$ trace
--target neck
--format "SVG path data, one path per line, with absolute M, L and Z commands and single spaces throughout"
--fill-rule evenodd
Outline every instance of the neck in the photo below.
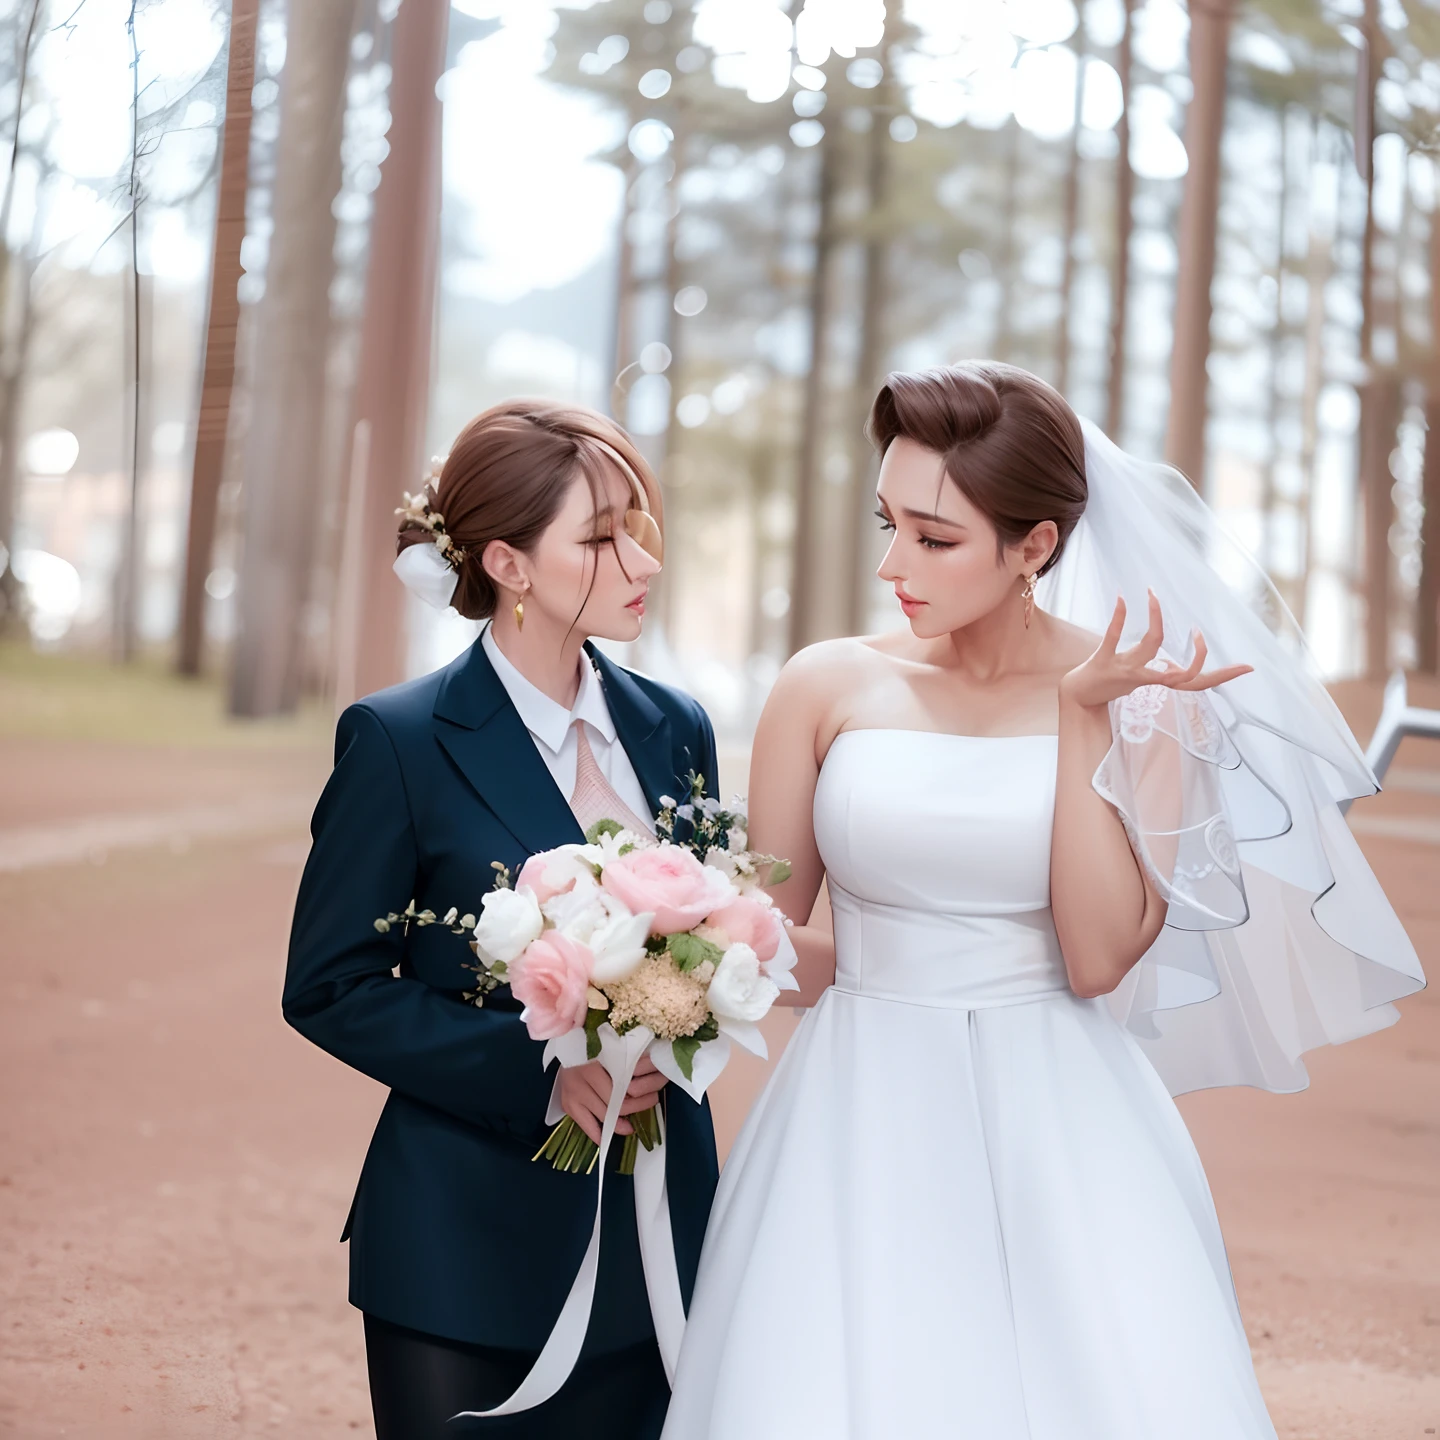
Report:
M 573 707 L 579 690 L 581 653 L 586 637 L 578 628 L 566 635 L 547 625 L 539 614 L 527 616 L 524 628 L 517 626 L 511 609 L 502 602 L 492 622 L 492 637 L 503 655 L 535 687 L 566 709 Z
M 1030 627 L 1025 626 L 1023 601 L 1018 591 L 989 613 L 950 633 L 941 643 L 948 643 L 949 663 L 981 683 L 998 680 L 1007 674 L 1031 669 L 1043 642 L 1047 619 L 1038 607 L 1033 610 Z

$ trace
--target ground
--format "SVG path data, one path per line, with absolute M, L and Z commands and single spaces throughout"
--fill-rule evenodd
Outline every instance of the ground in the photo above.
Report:
M 328 768 L 328 716 L 253 728 L 224 723 L 213 688 L 0 650 L 0 1094 L 0 1436 L 229 1440 L 269 1434 L 332 1440 L 369 1431 L 359 1319 L 345 1304 L 345 1255 L 337 1237 L 382 1092 L 290 1033 L 277 1013 L 286 930 L 305 845 L 304 820 Z M 1212 1182 L 1263 1387 L 1283 1440 L 1403 1440 L 1440 1432 L 1440 997 L 1433 990 L 1405 1001 L 1399 1026 L 1310 1059 L 1311 1089 L 1287 1098 L 1234 1089 L 1182 1100 Z M 1440 749 L 1409 742 L 1397 760 L 1397 785 L 1352 813 L 1363 844 L 1432 973 L 1440 964 Z M 720 1107 L 722 1138 L 731 1135 L 760 1072 L 737 1065 Z M 1360 734 L 1368 736 L 1379 694 L 1353 685 L 1338 695 Z M 743 758 L 735 754 L 726 781 L 743 785 Z

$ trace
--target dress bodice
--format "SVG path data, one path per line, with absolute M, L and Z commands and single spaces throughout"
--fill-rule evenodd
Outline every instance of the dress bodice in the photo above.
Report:
M 1056 737 L 1041 735 L 982 737 L 893 729 L 844 731 L 833 743 L 822 767 L 814 802 L 815 836 L 827 875 L 836 936 L 837 988 L 868 996 L 943 1007 L 970 1008 L 1011 1003 L 1069 988 L 1049 906 L 1049 865 L 1055 791 Z

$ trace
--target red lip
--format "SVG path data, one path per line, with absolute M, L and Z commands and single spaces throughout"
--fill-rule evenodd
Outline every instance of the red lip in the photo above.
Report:
M 908 615 L 923 607 L 928 603 L 908 596 L 900 588 L 896 586 L 895 595 L 903 610 Z
M 641 592 L 643 593 L 627 604 L 626 608 L 633 610 L 639 615 L 643 616 L 645 610 L 646 592 Z

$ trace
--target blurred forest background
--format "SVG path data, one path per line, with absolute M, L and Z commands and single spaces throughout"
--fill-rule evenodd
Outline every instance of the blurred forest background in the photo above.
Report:
M 1037 370 L 1130 449 L 1177 463 L 1271 572 L 1332 678 L 1436 667 L 1440 580 L 1440 442 L 1440 356 L 1440 0 L 708 0 L 9 0 L 0 22 L 0 136 L 9 155 L 0 201 L 0 602 L 11 643 L 97 651 L 223 678 L 233 715 L 289 713 L 309 694 L 340 701 L 445 661 L 474 634 L 459 618 L 420 613 L 389 574 L 394 504 L 473 413 L 515 392 L 570 398 L 611 410 L 642 440 L 666 483 L 670 560 L 635 663 L 693 689 L 732 737 L 745 735 L 781 662 L 812 639 L 895 624 L 874 570 L 873 459 L 860 431 L 870 397 L 887 370 L 989 355 Z
M 1036 369 L 1133 451 L 1176 462 L 1275 577 L 1358 735 L 1371 734 L 1386 673 L 1404 666 L 1417 704 L 1440 707 L 1440 0 L 544 0 L 0 0 L 0 1095 L 0 1437 L 129 1440 L 339 1439 L 369 1430 L 360 1320 L 347 1305 L 341 1228 L 383 1089 L 288 1031 L 277 1006 L 289 918 L 336 706 L 456 654 L 475 627 L 412 602 L 391 573 L 396 505 L 472 414 L 507 395 L 542 394 L 607 408 L 633 430 L 664 476 L 669 561 L 630 661 L 699 695 L 717 721 L 723 793 L 743 787 L 750 730 L 779 665 L 809 640 L 901 621 L 880 583 L 865 411 L 887 370 L 990 355 Z M 1417 1439 L 1440 1425 L 1440 1182 L 1435 1165 L 1440 999 L 1432 986 L 1393 1029 L 1310 1057 L 1314 1085 L 1301 1097 L 1225 1089 L 1183 1098 L 1219 1208 L 1259 1374 L 1282 1440 Z M 1376 795 L 1346 816 L 1433 975 L 1440 950 L 1440 748 L 1409 738 Z M 768 1072 L 742 1056 L 712 1092 L 723 1154 Z M 788 1011 L 766 1022 L 773 1056 L 795 1023 Z

